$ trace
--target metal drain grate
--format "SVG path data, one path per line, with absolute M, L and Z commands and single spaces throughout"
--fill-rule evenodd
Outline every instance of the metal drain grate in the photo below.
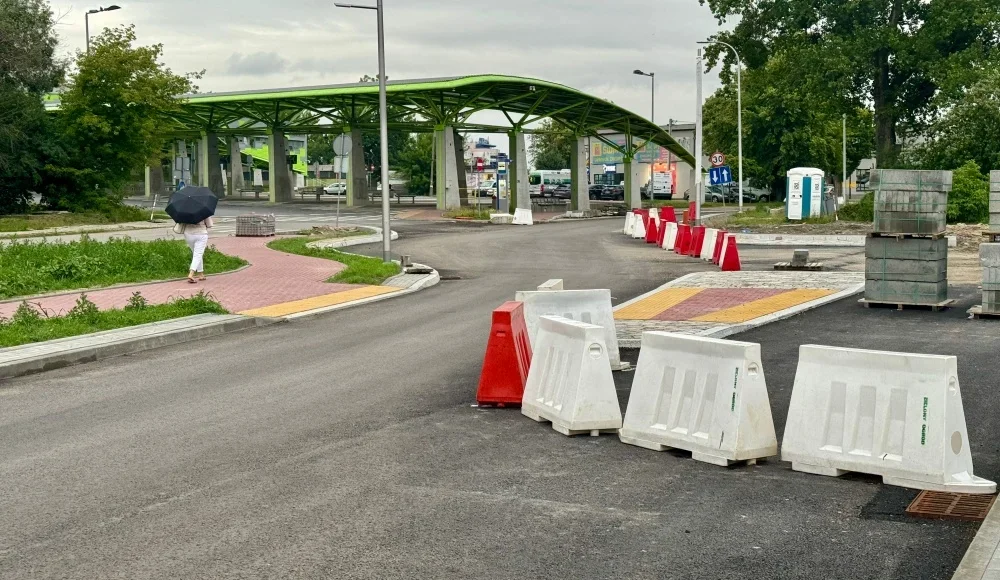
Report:
M 978 495 L 929 491 L 921 491 L 906 509 L 906 513 L 911 516 L 932 519 L 940 519 L 973 522 L 983 521 L 989 512 L 996 499 L 997 495 Z

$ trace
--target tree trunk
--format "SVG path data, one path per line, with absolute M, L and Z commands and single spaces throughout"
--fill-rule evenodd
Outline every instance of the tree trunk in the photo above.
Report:
M 892 88 L 892 80 L 890 68 L 891 49 L 886 45 L 875 52 L 875 73 L 873 87 L 873 98 L 875 122 L 875 139 L 877 163 L 879 168 L 891 168 L 895 166 L 898 154 L 898 149 L 896 141 L 896 97 L 895 92 Z M 893 0 L 888 18 L 887 27 L 893 34 L 898 32 L 900 22 L 902 18 L 902 0 Z

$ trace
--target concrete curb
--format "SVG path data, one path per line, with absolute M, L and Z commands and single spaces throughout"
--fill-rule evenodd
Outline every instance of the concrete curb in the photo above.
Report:
M 806 235 L 794 234 L 790 235 L 780 234 L 753 234 L 735 233 L 737 244 L 751 246 L 822 247 L 864 247 L 867 235 L 852 235 L 848 234 L 840 235 L 833 234 L 829 235 Z M 949 247 L 957 247 L 957 236 L 947 236 Z
M 355 236 L 337 239 L 321 240 L 307 244 L 307 247 L 333 249 L 382 242 L 382 229 L 378 227 L 368 226 L 354 226 L 360 229 L 366 229 L 375 232 L 371 235 L 367 236 Z M 397 232 L 390 230 L 390 238 L 393 242 L 400 237 Z
M 199 315 L 183 318 L 31 344 L 0 350 L 0 354 L 11 360 L 0 362 L 0 379 L 7 379 L 65 367 L 197 340 L 252 328 L 258 328 L 281 322 L 280 319 L 256 318 L 233 315 Z M 164 326 L 171 322 L 182 327 L 165 329 L 156 333 L 155 328 Z M 133 335 L 147 329 L 152 331 L 142 336 Z M 64 350 L 51 350 L 61 344 L 67 345 Z M 100 344 L 86 344 L 87 339 Z
M 436 285 L 440 282 L 440 276 L 438 272 L 432 269 L 431 273 L 424 276 L 422 279 L 415 282 L 408 287 L 396 292 L 371 297 L 326 307 L 311 310 L 286 316 L 284 319 L 290 321 L 304 319 L 352 307 L 359 306 L 381 301 L 405 296 Z M 423 265 L 414 263 L 414 267 L 428 267 Z
M 1000 575 L 996 567 L 991 567 L 991 563 L 997 559 L 997 552 L 1000 545 L 1000 508 L 995 504 L 981 525 L 954 574 L 951 580 L 988 580 Z M 988 575 L 991 570 L 995 575 Z

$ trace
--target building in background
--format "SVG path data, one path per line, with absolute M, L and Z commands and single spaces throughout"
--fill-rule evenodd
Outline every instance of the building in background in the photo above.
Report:
M 667 150 L 654 144 L 650 143 L 637 153 L 635 161 L 640 167 L 640 183 L 644 185 L 650 182 L 653 173 L 661 174 L 674 198 L 681 198 L 693 188 L 694 181 L 694 168 L 679 159 Z M 623 154 L 595 137 L 591 137 L 589 146 L 590 168 L 590 184 L 617 185 L 625 182 Z M 661 127 L 670 133 L 686 150 L 693 151 L 695 128 L 694 123 L 676 123 Z M 602 137 L 623 146 L 627 140 L 623 134 L 602 133 Z M 710 166 L 706 156 L 703 161 L 705 167 Z

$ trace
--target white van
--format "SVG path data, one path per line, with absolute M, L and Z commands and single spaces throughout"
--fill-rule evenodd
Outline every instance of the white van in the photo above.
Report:
M 571 177 L 571 172 L 568 168 L 563 170 L 536 170 L 531 172 L 529 176 L 529 195 L 534 198 L 539 197 L 551 197 L 554 192 L 559 185 L 565 185 L 569 186 L 572 182 Z

